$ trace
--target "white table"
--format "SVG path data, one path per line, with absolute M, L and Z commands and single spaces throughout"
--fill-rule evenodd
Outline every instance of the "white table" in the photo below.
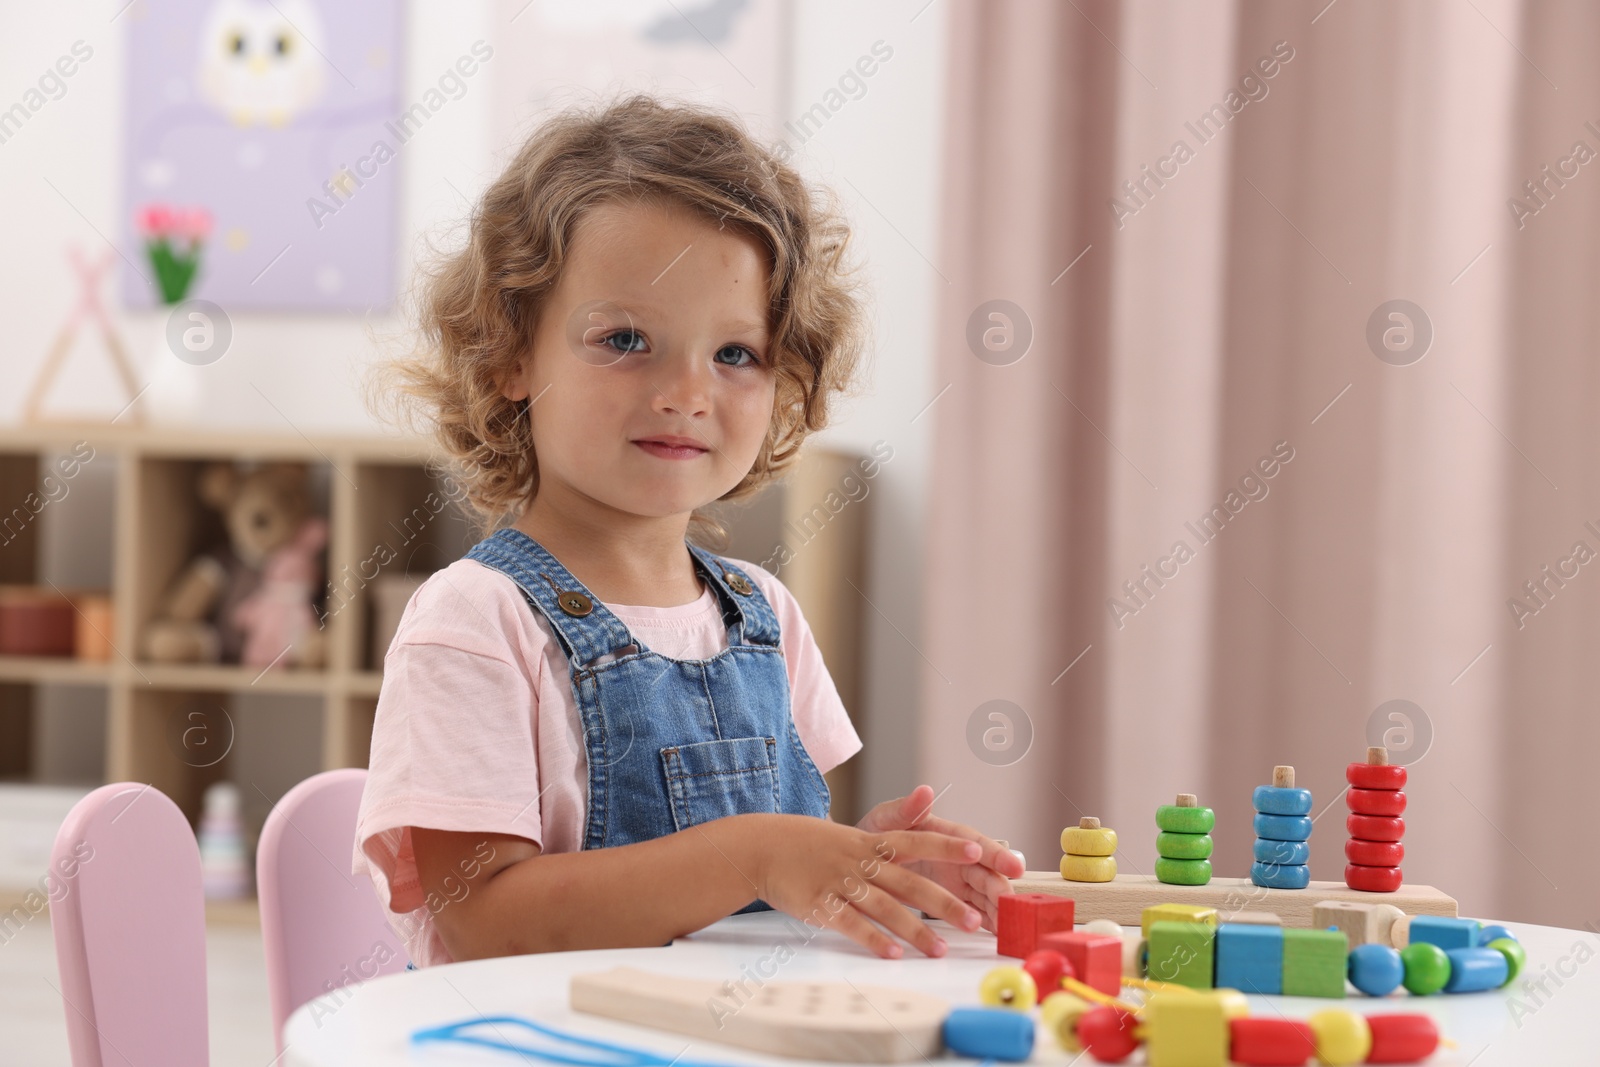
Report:
M 901 960 L 880 960 L 831 930 L 815 930 L 776 912 L 736 915 L 665 947 L 540 954 L 459 963 L 383 977 L 327 995 L 297 1009 L 287 1025 L 286 1067 L 362 1067 L 366 1065 L 522 1065 L 526 1062 L 513 1053 L 435 1044 L 410 1046 L 411 1032 L 484 1015 L 515 1014 L 567 1031 L 678 1056 L 735 1064 L 794 1064 L 798 1062 L 702 1041 L 685 1050 L 688 1038 L 570 1011 L 567 990 L 570 975 L 622 965 L 726 981 L 756 975 L 770 981 L 852 980 L 856 983 L 914 988 L 947 998 L 952 1005 L 976 1005 L 980 976 L 999 963 L 992 934 L 960 932 L 942 921 L 933 923 L 950 944 L 948 956 L 932 960 L 910 948 Z M 1471 995 L 1411 997 L 1403 993 L 1379 1000 L 1355 995 L 1342 1001 L 1281 997 L 1250 997 L 1252 1014 L 1305 1018 L 1318 1009 L 1335 1006 L 1366 1012 L 1420 1011 L 1432 1015 L 1458 1049 L 1442 1049 L 1427 1063 L 1497 1067 L 1510 1064 L 1600 1064 L 1600 938 L 1591 932 L 1507 923 L 1528 950 L 1528 966 L 1513 988 Z M 1073 1060 L 1040 1030 L 1033 1061 L 1064 1064 Z M 797 951 L 774 971 L 775 954 L 785 942 Z M 512 1041 L 544 1045 L 530 1034 L 517 1033 Z M 1543 993 L 1525 982 L 1547 976 Z

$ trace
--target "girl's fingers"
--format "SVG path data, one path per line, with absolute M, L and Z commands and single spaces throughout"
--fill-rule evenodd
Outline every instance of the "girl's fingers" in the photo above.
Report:
M 969 906 L 948 889 L 924 876 L 895 865 L 885 865 L 872 880 L 874 884 L 897 900 L 934 918 L 942 918 L 962 930 L 972 930 L 981 925 L 982 911 Z
M 968 839 L 943 833 L 920 830 L 890 832 L 883 835 L 892 852 L 888 858 L 892 863 L 903 864 L 919 859 L 968 864 L 976 862 L 982 854 L 981 846 Z
M 856 909 L 869 917 L 898 937 L 920 950 L 924 955 L 932 957 L 944 955 L 946 948 L 944 941 L 929 927 L 910 910 L 881 890 L 867 892 L 855 905 Z
M 843 935 L 860 944 L 881 958 L 898 958 L 903 952 L 892 938 L 866 918 L 855 906 L 847 904 L 841 911 L 829 918 L 828 924 Z
M 978 842 L 982 849 L 978 862 L 999 873 L 1001 865 L 1012 868 L 1014 864 L 1020 877 L 1021 865 L 1010 852 L 996 841 L 970 826 L 931 815 L 917 824 L 917 830 L 933 831 Z

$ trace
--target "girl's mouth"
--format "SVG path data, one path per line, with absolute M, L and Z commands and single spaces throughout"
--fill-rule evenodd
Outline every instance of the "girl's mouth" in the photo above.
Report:
M 663 459 L 682 460 L 693 459 L 705 454 L 709 450 L 699 446 L 683 444 L 671 444 L 654 440 L 638 440 L 633 443 L 648 453 Z

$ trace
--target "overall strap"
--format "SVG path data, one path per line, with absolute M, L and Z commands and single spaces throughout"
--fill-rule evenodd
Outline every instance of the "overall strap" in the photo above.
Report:
M 603 656 L 636 643 L 626 626 L 581 584 L 553 555 L 521 531 L 507 527 L 496 531 L 469 550 L 464 556 L 500 570 L 517 583 L 530 603 L 544 615 L 562 643 L 571 664 L 575 667 L 589 664 Z
M 776 616 L 766 598 L 745 572 L 728 561 L 690 542 L 687 546 L 716 591 L 729 637 L 730 646 L 744 644 L 778 646 L 780 634 Z

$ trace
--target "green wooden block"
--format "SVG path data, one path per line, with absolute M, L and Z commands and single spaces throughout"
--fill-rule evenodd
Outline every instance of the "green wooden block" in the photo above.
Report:
M 1288 996 L 1344 998 L 1349 946 L 1346 935 L 1338 929 L 1283 929 L 1283 971 L 1282 994 Z
M 1174 983 L 1197 989 L 1213 988 L 1215 926 L 1205 923 L 1161 920 L 1151 923 L 1147 961 L 1147 975 L 1152 979 Z

